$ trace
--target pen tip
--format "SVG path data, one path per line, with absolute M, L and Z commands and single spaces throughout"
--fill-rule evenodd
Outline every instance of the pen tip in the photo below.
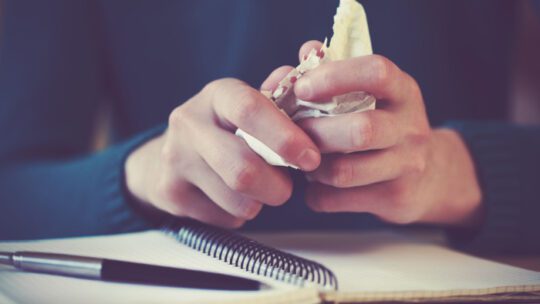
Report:
M 12 253 L 6 252 L 0 252 L 0 265 L 13 265 Z
M 259 290 L 270 290 L 275 288 L 271 285 L 266 283 L 260 282 L 259 285 Z

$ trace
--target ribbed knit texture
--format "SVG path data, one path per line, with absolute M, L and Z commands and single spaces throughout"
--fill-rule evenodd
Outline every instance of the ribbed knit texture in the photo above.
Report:
M 106 161 L 103 163 L 104 169 L 99 171 L 106 173 L 102 178 L 101 183 L 96 183 L 102 187 L 105 191 L 99 191 L 104 197 L 98 201 L 108 204 L 103 210 L 103 227 L 107 227 L 105 233 L 111 233 L 125 231 L 131 231 L 149 228 L 159 220 L 160 213 L 149 212 L 148 210 L 142 210 L 139 203 L 130 194 L 126 186 L 125 177 L 125 163 L 131 152 L 152 138 L 159 135 L 164 132 L 166 125 L 161 125 L 141 134 L 122 144 L 117 145 L 105 152 L 103 156 Z
M 126 159 L 132 151 L 145 142 L 163 131 L 164 126 L 159 126 L 98 153 L 64 161 L 46 161 L 6 164 L 0 167 L 0 194 L 11 199 L 1 200 L 0 225 L 0 239 L 19 239 L 61 237 L 114 233 L 138 230 L 149 228 L 155 221 L 154 213 L 142 212 L 125 187 L 124 164 Z
M 451 244 L 459 248 L 474 252 L 508 253 L 533 252 L 540 252 L 540 199 L 538 195 L 540 187 L 540 127 L 520 127 L 502 123 L 489 123 L 455 122 L 447 125 L 461 133 L 474 159 L 477 174 L 482 190 L 484 210 L 484 217 L 477 230 L 450 230 L 448 234 Z

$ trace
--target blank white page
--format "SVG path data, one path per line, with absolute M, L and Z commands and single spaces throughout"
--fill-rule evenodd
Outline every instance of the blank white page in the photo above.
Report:
M 315 290 L 298 288 L 276 284 L 276 289 L 250 292 L 234 291 L 219 291 L 114 283 L 23 272 L 0 266 L 0 303 L 4 297 L 18 303 L 169 303 L 173 302 L 186 303 L 209 303 L 213 302 L 248 303 L 316 303 L 320 300 Z M 14 251 L 21 250 L 40 251 L 82 255 L 177 267 L 211 271 L 250 277 L 255 277 L 242 270 L 200 253 L 179 243 L 174 239 L 158 231 L 107 236 L 23 242 L 8 242 L 0 243 L 0 251 Z
M 353 300 L 366 299 L 368 295 L 376 296 L 380 294 L 395 293 L 399 299 L 405 295 L 409 298 L 469 295 L 481 295 L 496 292 L 525 292 L 540 291 L 540 272 L 526 270 L 489 261 L 454 251 L 432 242 L 392 232 L 350 232 L 316 233 L 304 233 L 268 234 L 255 236 L 258 240 L 291 253 L 315 260 L 330 268 L 336 274 L 339 284 L 339 292 L 326 299 Z

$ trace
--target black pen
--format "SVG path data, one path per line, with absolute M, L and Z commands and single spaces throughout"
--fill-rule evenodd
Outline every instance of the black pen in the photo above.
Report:
M 145 264 L 98 258 L 59 254 L 21 251 L 12 253 L 0 252 L 0 264 L 7 265 L 26 271 L 107 281 L 143 284 L 189 288 L 231 290 L 256 290 L 269 288 L 264 283 L 254 280 L 223 274 Z

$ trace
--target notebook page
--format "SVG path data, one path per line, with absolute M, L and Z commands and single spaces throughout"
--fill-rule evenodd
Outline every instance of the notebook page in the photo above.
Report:
M 5 297 L 19 303 L 98 303 L 102 302 L 127 303 L 168 303 L 180 298 L 182 303 L 226 302 L 237 303 L 251 303 L 255 301 L 259 303 L 289 303 L 293 302 L 308 303 L 318 303 L 319 299 L 315 291 L 308 289 L 301 290 L 285 285 L 279 285 L 271 282 L 277 289 L 250 292 L 232 291 L 216 291 L 113 283 L 40 274 L 26 273 L 0 266 L 0 298 Z M 25 242 L 10 242 L 0 243 L 0 251 L 30 250 L 92 256 L 136 262 L 211 271 L 250 277 L 254 276 L 232 266 L 197 252 L 158 231 L 108 236 Z
M 269 234 L 254 236 L 260 241 L 288 252 L 318 261 L 335 272 L 339 283 L 339 297 L 335 295 L 329 298 L 344 300 L 358 299 L 359 296 L 366 297 L 373 294 L 396 293 L 412 297 L 446 295 L 484 294 L 503 290 L 512 291 L 519 291 L 519 287 L 524 287 L 523 291 L 540 290 L 540 272 L 530 271 L 485 260 L 457 252 L 431 242 L 391 232 L 355 232 L 315 233 L 304 233 Z
M 1 292 L 0 294 L 0 303 L 9 304 L 15 304 L 15 302 L 12 302 L 14 301 L 8 298 L 4 295 Z

